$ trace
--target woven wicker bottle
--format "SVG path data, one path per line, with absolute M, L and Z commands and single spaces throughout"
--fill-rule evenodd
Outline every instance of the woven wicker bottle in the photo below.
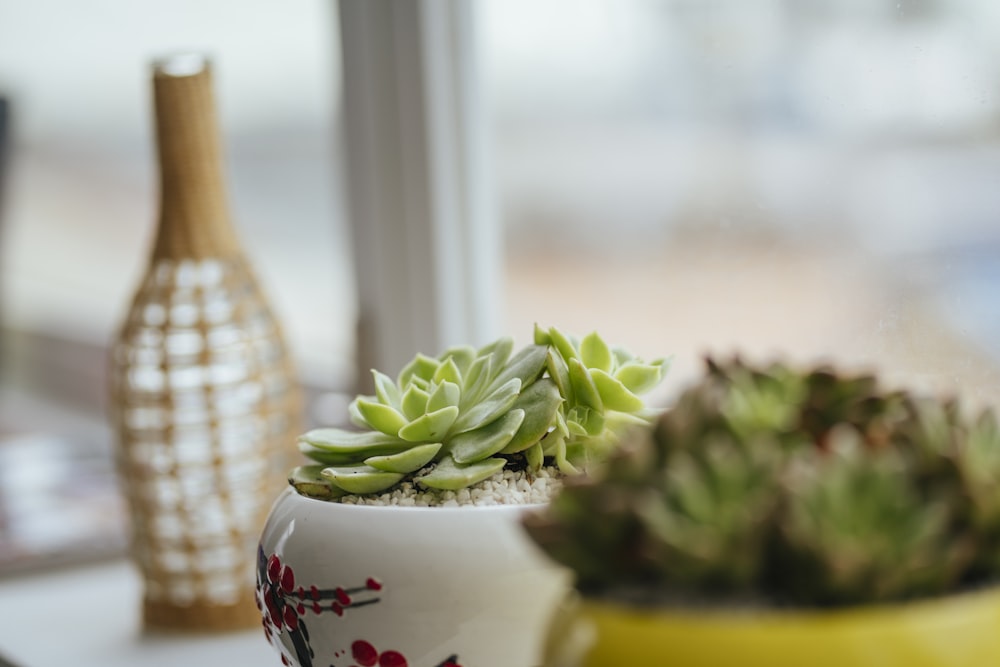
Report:
M 144 625 L 148 628 L 219 631 L 260 624 L 252 593 L 257 538 L 270 504 L 284 482 L 289 447 L 298 428 L 299 400 L 282 336 L 249 268 L 228 216 L 209 62 L 198 56 L 178 56 L 154 64 L 153 87 L 161 187 L 158 230 L 150 264 L 112 352 L 112 412 L 119 440 L 119 470 L 132 515 L 133 553 L 144 579 Z

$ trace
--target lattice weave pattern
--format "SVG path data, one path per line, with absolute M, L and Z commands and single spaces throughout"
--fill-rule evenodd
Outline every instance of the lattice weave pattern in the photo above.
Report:
M 280 331 L 243 259 L 239 254 L 223 259 L 155 259 L 135 299 L 114 352 L 112 379 L 113 411 L 119 435 L 119 468 L 132 513 L 134 555 L 144 575 L 146 624 L 151 626 L 214 630 L 259 623 L 252 592 L 256 540 L 270 504 L 282 486 L 294 436 L 298 431 L 299 399 Z

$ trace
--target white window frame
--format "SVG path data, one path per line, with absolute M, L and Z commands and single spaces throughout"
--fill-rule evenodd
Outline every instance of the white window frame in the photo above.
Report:
M 499 273 L 502 254 L 490 163 L 476 25 L 476 3 L 459 0 L 339 0 L 344 79 L 343 87 L 348 207 L 353 244 L 358 300 L 358 381 L 365 386 L 370 367 L 394 372 L 419 351 L 432 354 L 458 343 L 481 344 L 496 336 L 502 313 Z

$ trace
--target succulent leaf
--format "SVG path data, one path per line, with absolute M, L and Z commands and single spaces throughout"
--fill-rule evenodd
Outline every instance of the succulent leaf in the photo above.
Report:
M 407 419 L 393 407 L 377 402 L 358 398 L 355 402 L 358 412 L 366 424 L 374 429 L 390 435 L 397 435 L 401 429 L 407 424 Z
M 592 332 L 584 337 L 580 344 L 580 359 L 587 368 L 599 370 L 605 373 L 611 372 L 612 367 L 613 357 L 610 349 L 601 337 L 596 332 Z
M 570 461 L 568 455 L 567 440 L 563 435 L 556 436 L 554 459 L 559 470 L 567 475 L 576 475 L 580 472 Z
M 492 367 L 497 371 L 505 366 L 513 350 L 514 340 L 510 337 L 503 337 L 479 349 L 479 356 L 490 356 Z
M 566 362 L 556 349 L 552 348 L 548 348 L 546 362 L 546 369 L 550 378 L 556 385 L 561 396 L 570 404 L 575 404 L 575 396 L 569 376 L 569 370 Z
M 618 367 L 624 366 L 636 360 L 636 357 L 630 352 L 624 348 L 620 347 L 612 347 L 612 353 Z M 650 365 L 655 365 L 659 362 L 655 361 Z
M 600 369 L 594 368 L 590 370 L 590 375 L 599 394 L 603 405 L 606 409 L 630 413 L 644 409 L 644 402 L 627 388 L 622 382 Z
M 388 376 L 373 369 L 372 372 L 378 401 L 383 404 L 398 410 L 400 409 L 402 397 L 398 387 Z
M 451 457 L 446 457 L 430 472 L 416 478 L 417 482 L 426 487 L 444 490 L 458 490 L 472 485 L 491 477 L 503 469 L 506 463 L 506 459 L 498 458 L 490 458 L 465 465 L 458 465 Z
M 402 395 L 401 404 L 402 411 L 405 417 L 409 420 L 417 419 L 424 414 L 427 410 L 429 399 L 428 387 L 421 388 L 415 384 L 411 384 Z
M 345 495 L 345 491 L 334 485 L 320 473 L 325 466 L 321 465 L 309 465 L 294 468 L 289 475 L 288 481 L 299 493 L 316 499 L 327 500 L 332 500 Z
M 578 353 L 570 338 L 554 327 L 550 327 L 548 334 L 550 340 L 562 357 L 568 362 L 572 359 L 579 359 Z
M 367 465 L 328 467 L 323 469 L 320 474 L 337 487 L 348 493 L 359 494 L 375 493 L 386 490 L 401 480 L 404 476 L 403 474 L 382 471 Z
M 1000 547 L 1000 432 L 995 414 L 985 411 L 970 425 L 964 446 L 958 457 L 957 468 L 959 477 L 963 481 L 971 502 L 969 510 L 970 520 L 987 534 L 986 541 Z M 1000 549 L 991 560 L 1000 565 Z
M 457 346 L 447 349 L 441 356 L 441 360 L 452 360 L 463 376 L 467 373 L 472 363 L 476 357 L 476 350 L 470 346 Z
M 465 377 L 460 404 L 461 409 L 465 409 L 473 405 L 479 400 L 494 376 L 493 356 L 490 354 L 476 358 Z
M 583 431 L 586 436 L 594 437 L 599 436 L 603 433 L 606 421 L 604 413 L 601 411 L 586 407 L 581 406 L 575 410 L 572 419 Z M 575 429 L 578 434 L 580 429 Z
M 339 453 L 322 448 L 317 447 L 307 442 L 300 440 L 297 444 L 299 451 L 306 456 L 311 459 L 326 466 L 335 465 L 348 465 L 356 462 L 358 456 L 358 452 L 350 453 Z M 397 449 L 384 449 L 380 451 L 400 451 Z M 377 448 L 373 448 L 372 455 L 376 455 Z
M 433 412 L 428 412 L 415 419 L 399 430 L 399 437 L 412 443 L 431 442 L 437 442 L 445 438 L 454 423 L 459 413 L 459 408 L 455 406 L 449 406 Z
M 417 354 L 414 359 L 401 370 L 398 379 L 398 386 L 404 387 L 411 383 L 414 379 L 419 379 L 426 383 L 433 379 L 434 374 L 439 366 L 439 361 L 421 354 Z
M 589 408 L 578 407 L 573 409 L 569 414 L 566 420 L 567 429 L 570 436 L 582 438 L 591 435 L 585 424 L 587 420 L 587 413 L 589 413 Z
M 544 451 L 540 441 L 536 443 L 524 451 L 525 458 L 529 469 L 533 470 L 537 470 L 541 468 L 544 462 Z
M 348 406 L 348 413 L 350 422 L 359 428 L 364 429 L 371 428 L 363 416 L 358 409 L 357 400 L 365 398 L 370 399 L 373 397 L 367 396 L 358 396 L 355 400 L 351 401 Z
M 521 387 L 521 379 L 513 378 L 494 391 L 484 399 L 464 413 L 455 425 L 455 433 L 457 434 L 476 429 L 491 422 L 502 414 L 510 410 L 518 398 Z
M 492 391 L 515 378 L 520 380 L 522 390 L 539 378 L 543 371 L 548 353 L 548 347 L 532 345 L 524 348 L 511 358 L 506 368 L 493 379 L 488 390 Z
M 593 378 L 584 365 L 576 358 L 568 359 L 569 376 L 576 400 L 578 404 L 600 411 L 604 411 L 604 405 Z
M 348 455 L 353 454 L 363 454 L 367 455 L 374 450 L 383 450 L 379 453 L 391 451 L 400 451 L 411 446 L 400 438 L 375 431 L 357 432 L 331 427 L 310 430 L 299 437 L 299 442 L 307 444 L 316 449 L 332 453 Z
M 614 377 L 620 382 L 631 392 L 635 394 L 642 394 L 658 385 L 662 379 L 664 370 L 664 360 L 658 360 L 650 364 L 642 364 L 629 362 L 619 368 Z
M 442 443 L 431 443 L 414 447 L 392 455 L 373 456 L 364 460 L 365 464 L 382 471 L 394 473 L 411 473 L 419 470 L 431 462 L 442 448 Z
M 437 383 L 448 382 L 458 386 L 462 384 L 462 380 L 461 373 L 456 363 L 453 358 L 448 357 L 446 361 L 440 364 L 433 377 L 433 382 Z
M 547 329 L 542 328 L 538 323 L 535 323 L 533 329 L 533 339 L 535 345 L 548 346 L 552 343 L 551 337 Z
M 440 409 L 453 406 L 458 407 L 461 396 L 461 390 L 459 385 L 448 381 L 444 381 L 436 387 L 433 392 L 429 395 L 426 408 L 426 412 L 434 412 Z
M 452 438 L 449 450 L 452 457 L 457 464 L 467 464 L 490 457 L 504 449 L 521 425 L 525 417 L 525 411 L 521 409 L 513 409 L 492 422 L 475 430 L 462 433 Z
M 539 442 L 546 434 L 552 426 L 563 400 L 553 382 L 547 378 L 534 383 L 523 392 L 512 405 L 512 409 L 524 412 L 524 418 L 516 432 L 503 449 L 503 454 L 513 454 L 524 450 Z

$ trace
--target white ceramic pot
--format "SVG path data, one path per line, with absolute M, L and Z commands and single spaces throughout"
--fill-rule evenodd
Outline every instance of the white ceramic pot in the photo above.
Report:
M 522 532 L 518 521 L 528 506 L 434 508 L 357 506 L 313 500 L 288 489 L 278 498 L 265 525 L 259 549 L 257 595 L 269 641 L 280 651 L 283 664 L 313 667 L 532 667 L 541 663 L 541 649 L 550 614 L 569 590 L 569 575 L 549 562 Z

